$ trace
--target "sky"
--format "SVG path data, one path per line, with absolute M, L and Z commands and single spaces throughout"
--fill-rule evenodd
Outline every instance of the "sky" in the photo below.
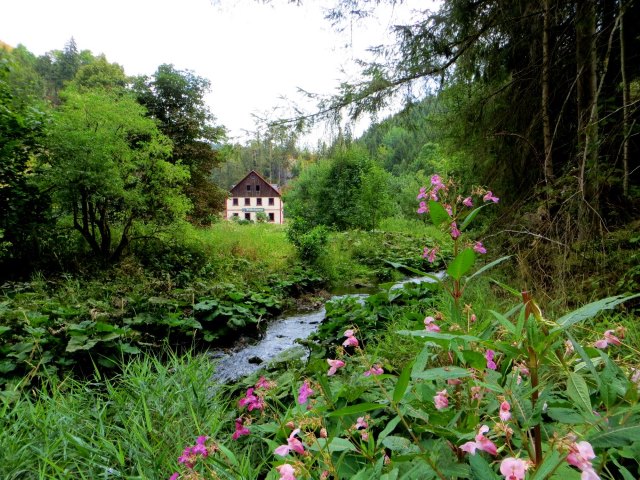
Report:
M 243 141 L 250 137 L 255 127 L 253 115 L 275 117 L 289 101 L 300 101 L 299 88 L 316 93 L 332 94 L 341 81 L 353 79 L 357 71 L 352 60 L 366 57 L 367 46 L 393 41 L 387 32 L 390 25 L 411 19 L 415 7 L 436 9 L 432 0 L 411 0 L 400 6 L 376 9 L 376 18 L 338 33 L 324 17 L 324 7 L 331 5 L 334 0 L 305 0 L 300 7 L 283 0 L 272 0 L 267 4 L 257 0 L 0 0 L 0 40 L 12 45 L 23 44 L 37 56 L 62 47 L 73 37 L 79 50 L 90 50 L 94 55 L 105 54 L 108 60 L 122 65 L 128 75 L 152 75 L 160 64 L 169 63 L 181 70 L 189 70 L 211 81 L 212 90 L 205 100 L 220 124 L 228 128 L 231 140 Z M 306 104 L 310 112 L 314 105 Z

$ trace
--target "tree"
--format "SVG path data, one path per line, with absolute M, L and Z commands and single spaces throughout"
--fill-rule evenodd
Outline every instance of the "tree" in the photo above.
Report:
M 44 224 L 49 203 L 46 195 L 40 192 L 34 182 L 34 156 L 41 150 L 38 140 L 46 115 L 42 105 L 31 94 L 27 84 L 23 84 L 24 89 L 14 88 L 15 82 L 29 78 L 29 72 L 25 73 L 23 67 L 13 56 L 0 50 L 0 229 L 3 233 L 0 240 L 3 246 L 0 258 L 11 258 L 18 266 L 35 257 L 38 226 Z
M 219 212 L 224 206 L 225 192 L 217 187 L 210 179 L 212 170 L 220 161 L 217 152 L 218 142 L 225 138 L 225 128 L 215 125 L 215 118 L 205 103 L 205 95 L 210 89 L 210 81 L 189 71 L 176 70 L 173 65 L 162 64 L 151 78 L 144 76 L 134 80 L 134 90 L 140 103 L 148 110 L 148 115 L 157 121 L 160 131 L 173 141 L 173 150 L 170 160 L 175 164 L 179 162 L 188 168 L 190 173 L 190 180 L 184 190 L 193 203 L 192 219 L 198 223 L 205 222 L 210 215 Z
M 131 240 L 136 224 L 142 222 L 165 225 L 184 217 L 189 207 L 188 201 L 181 193 L 181 185 L 189 179 L 186 167 L 168 161 L 171 155 L 171 142 L 158 131 L 155 122 L 145 116 L 146 112 L 131 96 L 119 95 L 102 90 L 92 90 L 81 93 L 74 89 L 69 89 L 62 94 L 63 103 L 55 113 L 47 132 L 46 141 L 48 156 L 43 166 L 43 187 L 51 190 L 57 208 L 71 215 L 74 228 L 80 233 L 95 255 L 106 261 L 117 261 Z

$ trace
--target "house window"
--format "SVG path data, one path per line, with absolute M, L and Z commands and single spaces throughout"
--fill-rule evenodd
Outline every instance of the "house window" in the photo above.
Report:
M 233 216 L 234 217 L 239 217 L 239 214 L 238 213 L 234 213 Z
M 256 205 L 258 206 L 262 206 L 262 198 L 257 198 L 256 201 L 257 202 Z
M 275 220 L 275 214 L 272 212 L 268 214 L 269 216 L 269 220 L 270 222 L 274 222 Z
M 245 220 L 249 220 L 250 222 L 251 218 L 251 214 L 249 213 L 245 213 Z
M 247 206 L 251 204 L 250 202 L 250 198 L 244 198 L 244 205 Z
M 260 186 L 258 183 L 255 187 L 256 192 L 260 192 Z
M 268 201 L 269 206 L 274 206 L 274 198 L 269 198 Z
M 249 184 L 247 184 L 246 187 L 247 192 L 251 192 L 251 185 Z
M 238 206 L 239 202 L 238 203 L 238 198 L 233 198 L 232 201 L 233 206 Z

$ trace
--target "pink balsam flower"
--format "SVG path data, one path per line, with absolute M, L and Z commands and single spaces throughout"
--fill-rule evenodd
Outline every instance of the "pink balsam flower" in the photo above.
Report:
M 499 198 L 494 196 L 492 192 L 490 191 L 489 191 L 484 195 L 483 200 L 486 202 L 493 201 L 491 202 L 497 203 L 499 202 Z
M 473 249 L 476 253 L 481 254 L 486 254 L 487 252 L 486 248 L 483 246 L 482 242 L 475 242 Z
M 614 330 L 606 330 L 602 339 L 595 342 L 594 345 L 596 348 L 603 349 L 607 348 L 609 345 L 613 345 L 618 346 L 622 344 L 619 338 L 613 334 Z
M 341 344 L 346 347 L 349 346 L 357 347 L 359 344 L 358 340 L 355 336 L 355 334 L 354 330 L 350 329 L 349 329 L 344 332 L 344 336 L 348 338 Z
M 282 464 L 284 465 L 277 466 L 276 469 L 277 469 L 280 476 L 278 480 L 297 480 L 295 476 L 295 470 L 293 466 L 289 464 Z
M 495 370 L 497 369 L 497 365 L 494 361 L 495 353 L 492 349 L 488 349 L 485 354 L 485 356 L 487 363 L 487 368 L 492 369 L 490 370 Z
M 344 361 L 337 359 L 327 359 L 327 362 L 330 366 L 329 371 L 328 369 L 327 375 L 330 376 L 334 375 L 337 371 L 340 368 L 344 367 L 345 363 Z
M 417 200 L 424 199 L 422 198 L 427 198 L 426 187 L 422 187 L 419 189 L 419 193 L 417 196 Z
M 440 332 L 440 327 L 435 323 L 435 319 L 431 316 L 427 316 L 424 320 L 425 328 L 427 331 L 432 332 Z
M 417 213 L 420 214 L 428 213 L 428 207 L 426 203 L 427 202 L 421 201 L 418 208 Z
M 571 465 L 576 467 L 583 471 L 592 469 L 592 465 L 591 460 L 595 458 L 596 456 L 590 443 L 585 441 L 583 441 L 572 444 L 570 448 L 570 452 L 567 457 L 567 462 Z
M 277 455 L 281 456 L 285 456 L 292 450 L 297 453 L 301 454 L 305 454 L 304 446 L 300 440 L 295 436 L 300 432 L 300 428 L 293 430 L 287 440 L 287 444 L 277 447 L 274 452 Z
M 427 259 L 429 263 L 433 263 L 436 259 L 436 256 L 439 249 L 435 247 L 431 249 L 424 247 L 423 253 L 422 257 Z
M 434 402 L 436 410 L 441 410 L 447 408 L 449 404 L 448 395 L 448 393 L 446 389 L 436 393 L 436 395 L 432 398 L 434 398 Z
M 510 420 L 511 419 L 511 415 L 510 410 L 511 409 L 510 405 L 507 401 L 503 401 L 500 406 L 500 410 L 499 415 L 502 422 L 506 422 Z
M 384 373 L 384 371 L 378 364 L 374 365 L 368 370 L 363 373 L 363 376 L 380 375 Z
M 450 226 L 450 232 L 451 236 L 453 239 L 457 239 L 461 234 L 460 230 L 458 229 L 457 224 L 456 222 L 452 222 Z
M 473 202 L 471 197 L 466 197 L 462 202 L 463 205 L 470 208 L 473 207 Z
M 241 417 L 235 420 L 235 431 L 232 436 L 232 440 L 237 440 L 239 437 L 250 434 L 250 432 L 248 428 L 244 426 L 244 419 Z
M 523 480 L 525 477 L 526 471 L 530 465 L 527 462 L 521 459 L 510 457 L 503 459 L 500 465 L 500 472 L 504 476 L 506 480 Z
M 466 452 L 472 455 L 475 455 L 476 450 L 484 451 L 494 456 L 497 455 L 497 448 L 493 442 L 483 435 L 489 431 L 489 427 L 486 425 L 482 425 L 480 428 L 478 433 L 475 437 L 475 441 L 471 441 L 467 442 L 460 447 L 461 450 Z
M 313 394 L 314 390 L 310 388 L 309 380 L 305 380 L 301 387 L 299 388 L 298 397 L 298 404 L 305 404 L 307 401 L 309 396 Z

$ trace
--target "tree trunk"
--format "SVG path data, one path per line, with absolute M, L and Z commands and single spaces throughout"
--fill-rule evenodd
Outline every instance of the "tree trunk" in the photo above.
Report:
M 628 107 L 630 99 L 630 87 L 626 75 L 624 28 L 624 8 L 621 3 L 620 8 L 619 43 L 620 41 L 620 61 L 623 101 L 623 197 L 629 198 L 629 156 L 630 112 Z
M 597 211 L 597 193 L 598 125 L 597 102 L 597 68 L 595 0 L 578 0 L 576 14 L 576 55 L 577 79 L 578 145 L 579 158 L 578 187 L 581 199 L 578 215 L 579 236 L 584 239 L 590 236 L 593 224 L 592 220 Z
M 542 48 L 542 105 L 543 127 L 544 151 L 544 164 L 543 171 L 546 185 L 553 180 L 554 174 L 552 156 L 552 139 L 549 106 L 550 101 L 549 88 L 550 55 L 549 50 L 550 10 L 550 0 L 543 0 L 544 6 Z

